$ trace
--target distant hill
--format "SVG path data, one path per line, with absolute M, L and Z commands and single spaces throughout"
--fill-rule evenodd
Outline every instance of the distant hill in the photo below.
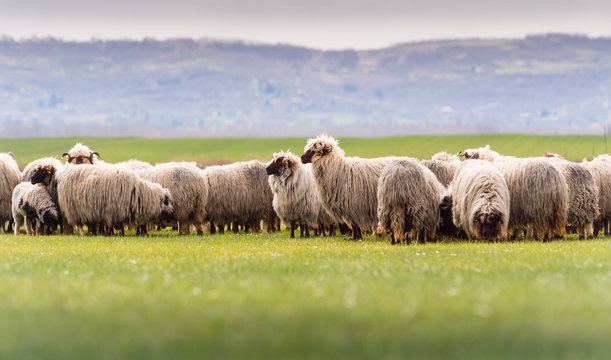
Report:
M 368 136 L 428 133 L 603 133 L 604 124 L 611 125 L 611 38 L 591 38 L 558 34 L 550 34 L 515 40 L 454 40 L 408 43 L 371 51 L 324 51 L 292 46 L 182 39 L 172 40 L 65 42 L 53 39 L 35 39 L 24 41 L 0 38 L 0 137 L 75 135 L 129 135 L 159 137 L 195 136 L 305 136 L 323 131 L 342 136 Z

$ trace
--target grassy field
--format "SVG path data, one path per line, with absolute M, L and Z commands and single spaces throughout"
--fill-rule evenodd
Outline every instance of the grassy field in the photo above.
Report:
M 392 247 L 387 240 L 346 241 L 338 237 L 288 240 L 287 233 L 268 235 L 169 236 L 166 232 L 143 238 L 53 237 L 0 236 L 0 359 L 171 359 L 244 358 L 377 359 L 518 359 L 608 359 L 611 349 L 611 242 L 607 239 L 579 241 L 488 243 L 451 242 Z
M 146 237 L 36 237 L 0 235 L 0 359 L 204 359 L 208 358 L 303 359 L 533 359 L 608 359 L 611 349 L 611 238 L 579 242 L 573 237 L 545 244 L 531 241 L 500 243 L 443 242 L 423 245 L 391 246 L 389 240 L 367 238 L 362 242 L 350 242 L 339 237 L 289 240 L 287 233 L 271 234 L 184 236 L 162 232 Z M 186 160 L 214 163 L 251 159 L 270 160 L 272 152 L 290 148 L 300 155 L 306 139 L 179 139 L 157 140 L 125 138 L 0 139 L 0 151 L 13 151 L 21 165 L 41 156 L 59 155 L 80 140 L 112 162 L 135 158 L 152 162 Z M 534 157 L 549 149 L 576 160 L 606 151 L 604 138 L 592 136 L 481 136 L 424 136 L 368 139 L 347 138 L 341 143 L 347 154 L 361 156 L 404 155 L 426 158 L 441 150 L 452 152 L 488 144 L 503 154 Z
M 302 154 L 306 142 L 306 138 L 275 138 L 271 139 L 255 138 L 166 139 L 118 138 L 47 138 L 45 139 L 0 139 L 0 152 L 12 151 L 21 165 L 44 156 L 59 156 L 70 149 L 77 141 L 81 141 L 100 153 L 103 160 L 114 162 L 135 158 L 153 163 L 175 160 L 186 160 L 207 163 L 219 163 L 255 159 L 266 161 L 271 160 L 273 152 L 289 149 L 298 154 Z M 424 159 L 440 151 L 456 152 L 489 144 L 496 150 L 503 154 L 521 156 L 541 156 L 544 151 L 557 152 L 572 160 L 578 160 L 595 155 L 608 152 L 604 137 L 598 136 L 541 136 L 519 135 L 458 135 L 454 136 L 413 136 L 382 138 L 349 138 L 341 139 L 341 146 L 349 156 L 371 157 L 392 155 L 411 156 Z

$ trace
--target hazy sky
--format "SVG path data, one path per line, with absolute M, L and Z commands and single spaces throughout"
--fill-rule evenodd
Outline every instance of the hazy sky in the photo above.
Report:
M 611 0 L 417 0 L 148 0 L 0 0 L 0 34 L 21 38 L 34 36 L 52 36 L 75 40 L 86 40 L 92 38 L 136 38 L 203 37 L 225 39 L 240 39 L 271 43 L 287 43 L 320 48 L 374 48 L 407 41 L 441 38 L 484 37 L 519 37 L 529 34 L 552 32 L 578 33 L 593 36 L 611 36 Z

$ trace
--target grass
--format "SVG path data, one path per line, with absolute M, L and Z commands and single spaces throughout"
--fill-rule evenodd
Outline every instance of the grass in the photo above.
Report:
M 177 139 L 111 138 L 47 138 L 45 139 L 0 139 L 0 151 L 12 151 L 22 166 L 35 159 L 45 156 L 59 156 L 70 149 L 77 141 L 81 141 L 100 153 L 103 160 L 115 162 L 133 158 L 154 163 L 176 160 L 186 160 L 207 163 L 217 163 L 256 159 L 267 161 L 271 159 L 274 152 L 289 149 L 298 154 L 302 154 L 306 138 L 223 138 Z M 546 151 L 559 152 L 572 161 L 608 152 L 603 136 L 546 136 L 524 135 L 453 135 L 451 136 L 413 136 L 378 138 L 341 138 L 341 145 L 348 156 L 372 157 L 393 155 L 402 156 L 411 156 L 423 159 L 443 150 L 455 153 L 464 149 L 488 145 L 503 154 L 521 156 L 540 156 Z
M 349 242 L 338 237 L 288 240 L 287 232 L 269 235 L 168 236 L 166 232 L 147 237 L 28 237 L 0 236 L 0 358 L 24 359 L 133 359 L 275 358 L 346 359 L 414 358 L 499 359 L 531 358 L 552 359 L 607 359 L 611 350 L 611 245 L 609 238 L 586 241 L 568 240 L 545 243 L 528 241 L 503 243 L 446 242 L 422 245 L 390 246 L 389 241 L 369 238 L 362 242 Z

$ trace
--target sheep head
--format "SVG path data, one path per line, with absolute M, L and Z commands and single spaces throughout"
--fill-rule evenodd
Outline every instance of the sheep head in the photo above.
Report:
M 278 153 L 273 153 L 274 158 L 273 159 L 266 168 L 267 175 L 281 175 L 286 172 L 290 171 L 295 167 L 299 165 L 299 158 L 290 152 L 282 152 Z
M 477 212 L 472 218 L 472 223 L 470 227 L 473 234 L 476 238 L 480 238 L 488 240 L 493 239 L 498 239 L 504 237 L 506 234 L 507 225 L 504 220 L 502 214 L 494 212 L 487 213 L 483 212 Z
M 342 149 L 338 146 L 338 141 L 332 137 L 326 135 L 322 135 L 315 138 L 309 139 L 307 145 L 305 146 L 304 153 L 301 157 L 302 164 L 305 164 L 315 162 L 326 157 L 333 156 L 342 156 L 343 158 L 344 153 Z
M 67 163 L 72 164 L 92 164 L 96 161 L 96 157 L 99 158 L 100 156 L 98 152 L 92 151 L 85 145 L 81 143 L 76 143 L 70 151 L 62 154 L 62 158 L 66 158 Z
M 565 159 L 562 155 L 556 153 L 552 153 L 552 152 L 547 151 L 544 153 L 544 157 L 550 158 L 554 158 Z
M 31 181 L 32 184 L 43 184 L 47 187 L 49 185 L 56 172 L 56 168 L 51 165 L 38 165 L 34 170 L 32 174 Z

